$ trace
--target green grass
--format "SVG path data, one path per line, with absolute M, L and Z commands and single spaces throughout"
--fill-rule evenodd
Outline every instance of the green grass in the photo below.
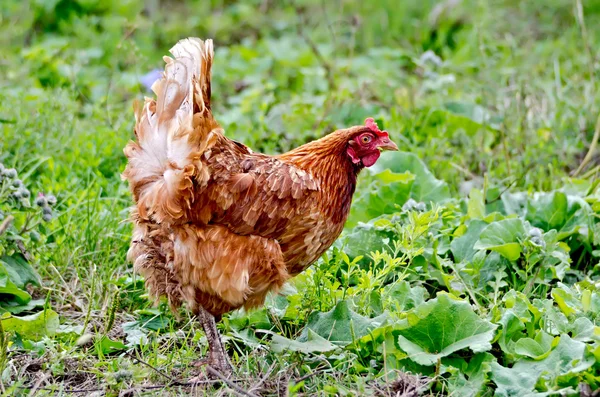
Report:
M 211 387 L 178 385 L 201 371 L 192 365 L 207 351 L 201 328 L 184 310 L 177 319 L 164 307 L 150 308 L 142 283 L 125 259 L 131 228 L 127 220 L 131 200 L 127 185 L 119 178 L 126 162 L 121 150 L 133 135 L 132 100 L 148 95 L 139 78 L 162 65 L 161 58 L 176 41 L 188 35 L 215 39 L 216 57 L 213 73 L 213 109 L 228 135 L 257 150 L 276 154 L 373 115 L 403 151 L 382 159 L 380 168 L 361 174 L 350 220 L 342 238 L 315 266 L 298 277 L 260 311 L 230 313 L 220 326 L 237 370 L 238 387 L 272 396 L 285 389 L 292 395 L 391 395 L 402 386 L 400 371 L 429 377 L 425 393 L 455 395 L 522 395 L 525 391 L 574 393 L 600 387 L 600 305 L 598 156 L 594 155 L 576 172 L 593 142 L 600 105 L 597 46 L 600 41 L 600 6 L 593 1 L 565 0 L 526 2 L 516 0 L 476 1 L 300 1 L 293 3 L 273 1 L 33 1 L 7 0 L 0 5 L 0 163 L 16 169 L 31 193 L 53 193 L 58 199 L 50 222 L 41 221 L 42 211 L 11 199 L 6 177 L 0 196 L 0 210 L 16 219 L 0 237 L 2 264 L 21 255 L 20 240 L 40 281 L 20 286 L 9 271 L 0 272 L 0 307 L 16 305 L 16 289 L 31 296 L 29 305 L 5 315 L 0 346 L 3 395 L 67 395 L 69 390 L 99 390 L 111 395 L 136 387 L 134 394 L 234 394 L 230 385 Z M 422 341 L 417 336 L 425 326 L 433 337 L 449 326 L 455 339 Z M 38 331 L 14 326 L 15 317 L 38 315 Z M 466 345 L 440 353 L 439 348 L 467 340 Z M 517 372 L 525 383 L 514 381 Z

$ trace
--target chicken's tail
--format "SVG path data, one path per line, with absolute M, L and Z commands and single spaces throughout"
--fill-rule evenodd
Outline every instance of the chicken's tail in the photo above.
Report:
M 202 166 L 201 156 L 214 145 L 217 138 L 216 132 L 220 127 L 213 117 L 210 106 L 211 88 L 211 68 L 214 54 L 212 40 L 203 41 L 196 38 L 189 38 L 179 41 L 170 51 L 175 58 L 164 57 L 166 64 L 162 78 L 154 83 L 152 87 L 157 99 L 146 98 L 142 107 L 139 103 L 134 105 L 136 122 L 135 127 L 136 142 L 130 142 L 124 150 L 129 162 L 122 176 L 130 183 L 140 218 L 159 223 L 173 223 L 183 218 L 194 199 L 194 186 L 202 186 L 206 184 L 210 176 L 207 168 Z

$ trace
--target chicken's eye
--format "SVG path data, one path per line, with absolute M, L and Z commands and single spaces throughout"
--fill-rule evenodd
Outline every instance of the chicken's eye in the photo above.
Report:
M 367 144 L 371 142 L 372 141 L 372 137 L 369 135 L 364 135 L 361 137 L 361 141 L 363 144 Z

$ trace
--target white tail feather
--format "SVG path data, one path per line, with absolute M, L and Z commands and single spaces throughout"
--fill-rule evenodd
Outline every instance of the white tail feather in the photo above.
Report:
M 166 63 L 163 77 L 152 85 L 152 89 L 157 96 L 157 100 L 146 98 L 143 108 L 135 106 L 137 142 L 130 143 L 124 150 L 129 162 L 123 176 L 128 179 L 138 205 L 138 210 L 141 217 L 151 219 L 159 223 L 166 222 L 173 222 L 181 218 L 193 200 L 193 185 L 197 177 L 208 178 L 209 174 L 204 170 L 200 170 L 201 165 L 197 160 L 214 142 L 212 130 L 218 126 L 210 111 L 210 73 L 214 54 L 212 40 L 203 41 L 196 38 L 189 38 L 179 41 L 170 51 L 175 58 L 163 57 Z M 194 118 L 194 112 L 203 116 Z

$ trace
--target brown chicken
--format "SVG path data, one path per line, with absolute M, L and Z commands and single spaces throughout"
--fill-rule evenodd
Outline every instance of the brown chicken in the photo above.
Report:
M 376 162 L 382 149 L 398 150 L 385 131 L 380 131 L 372 118 L 363 125 L 339 130 L 282 155 L 272 156 L 256 153 L 242 144 L 227 138 L 211 112 L 211 68 L 213 57 L 213 41 L 190 38 L 181 41 L 171 49 L 174 59 L 167 56 L 164 76 L 151 87 L 158 99 L 146 99 L 144 104 L 135 108 L 137 142 L 130 142 L 125 149 L 128 163 L 123 175 L 129 182 L 136 205 L 132 210 L 133 236 L 128 256 L 137 272 L 143 275 L 151 298 L 166 297 L 174 310 L 184 303 L 199 317 L 209 344 L 208 365 L 228 376 L 232 368 L 217 332 L 215 318 L 240 307 L 251 308 L 262 305 L 268 292 L 276 291 L 291 277 L 301 272 L 317 260 L 332 244 L 341 232 L 349 212 L 358 173 Z

